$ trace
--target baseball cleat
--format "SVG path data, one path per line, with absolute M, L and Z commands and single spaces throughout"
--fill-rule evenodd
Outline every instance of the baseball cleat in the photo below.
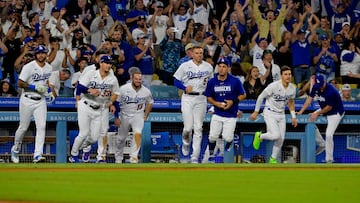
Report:
M 18 151 L 16 152 L 12 147 L 11 152 L 11 161 L 14 163 L 19 163 L 19 152 Z
M 130 163 L 134 164 L 138 163 L 138 158 L 134 157 L 131 157 L 130 159 Z
M 318 148 L 316 150 L 316 155 L 318 155 L 322 153 L 325 149 L 325 146 L 318 146 Z
M 68 160 L 69 160 L 70 163 L 80 163 L 78 156 L 70 156 Z
M 208 163 L 215 163 L 215 157 L 214 156 L 210 156 L 208 159 Z
M 82 159 L 84 163 L 88 163 L 90 160 L 90 152 L 83 152 Z
M 97 160 L 96 163 L 101 163 L 99 164 L 107 163 L 105 160 L 101 159 L 102 160 Z
M 33 163 L 38 163 L 47 161 L 46 160 L 46 158 L 40 155 L 37 155 L 35 158 L 34 156 Z
M 253 141 L 253 147 L 256 151 L 257 150 L 260 148 L 261 138 L 260 140 L 261 131 L 259 131 L 255 133 Z
M 279 163 L 276 161 L 278 160 L 272 157 L 271 156 L 269 162 L 270 164 L 274 164 Z
M 190 151 L 190 145 L 188 145 L 182 144 L 182 148 L 180 149 L 182 149 L 182 153 L 184 156 L 188 156 Z
M 198 158 L 191 158 L 191 163 L 194 164 L 198 164 L 199 163 Z

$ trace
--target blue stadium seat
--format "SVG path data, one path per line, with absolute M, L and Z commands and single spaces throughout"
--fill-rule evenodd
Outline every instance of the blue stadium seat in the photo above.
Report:
M 162 158 L 173 158 L 178 161 L 180 160 L 180 145 L 176 144 L 175 143 L 172 136 L 169 132 L 158 132 L 160 133 L 155 133 L 151 134 L 151 154 L 157 157 Z

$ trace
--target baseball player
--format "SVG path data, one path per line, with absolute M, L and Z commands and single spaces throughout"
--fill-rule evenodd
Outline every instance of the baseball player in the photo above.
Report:
M 138 163 L 138 154 L 140 149 L 142 136 L 142 132 L 145 119 L 146 121 L 152 108 L 152 105 L 154 101 L 151 93 L 149 89 L 142 85 L 142 76 L 141 72 L 139 68 L 132 68 L 129 70 L 130 74 L 131 82 L 123 85 L 120 88 L 120 95 L 118 100 L 120 104 L 120 115 L 115 114 L 115 124 L 119 127 L 118 131 L 118 135 L 116 139 L 115 158 L 115 163 L 123 163 L 123 153 L 125 145 L 125 141 L 131 127 L 133 133 L 133 137 L 130 154 L 130 163 Z
M 45 139 L 46 121 L 47 107 L 45 98 L 51 91 L 48 85 L 48 80 L 52 71 L 52 67 L 46 62 L 48 49 L 44 46 L 40 44 L 35 50 L 35 60 L 25 65 L 20 74 L 18 82 L 19 87 L 25 89 L 21 95 L 19 108 L 20 120 L 19 126 L 15 134 L 14 144 L 11 149 L 11 159 L 13 163 L 19 163 L 19 153 L 24 135 L 28 128 L 31 120 L 31 117 L 34 116 L 36 126 L 35 149 L 33 159 L 34 163 L 45 161 L 45 157 L 42 156 L 44 143 Z
M 334 146 L 333 137 L 334 133 L 345 113 L 343 103 L 341 99 L 340 95 L 338 91 L 334 86 L 329 83 L 325 82 L 325 79 L 323 75 L 317 74 L 313 80 L 313 87 L 310 92 L 310 93 L 301 109 L 298 113 L 299 115 L 303 113 L 308 107 L 314 99 L 318 101 L 321 108 L 310 114 L 309 122 L 313 122 L 320 115 L 322 114 L 327 116 L 327 120 L 328 122 L 326 130 L 326 140 L 323 139 L 317 128 L 316 135 L 316 143 L 318 146 L 317 154 L 321 154 L 320 153 L 324 145 L 326 154 L 325 158 L 327 163 L 334 163 L 333 154 Z
M 100 136 L 103 116 L 108 115 L 109 113 L 109 105 L 112 111 L 116 110 L 112 103 L 116 101 L 119 94 L 119 88 L 117 78 L 109 73 L 112 71 L 110 70 L 113 62 L 111 56 L 107 55 L 103 55 L 100 59 L 100 66 L 98 70 L 89 70 L 84 76 L 80 78 L 76 93 L 76 104 L 78 112 L 78 117 L 79 133 L 74 142 L 69 159 L 71 163 L 79 163 L 79 150 L 85 148 L 94 143 L 98 140 Z M 79 96 L 83 93 L 82 97 Z M 108 122 L 109 118 L 105 121 Z M 104 111 L 108 113 L 103 113 Z
M 193 59 L 180 65 L 174 75 L 174 83 L 176 87 L 184 91 L 181 100 L 181 109 L 183 118 L 184 126 L 182 134 L 182 152 L 184 156 L 188 156 L 190 151 L 190 144 L 192 140 L 192 130 L 194 130 L 193 141 L 192 147 L 193 151 L 191 158 L 191 163 L 198 163 L 202 137 L 202 128 L 207 106 L 206 98 L 203 94 L 207 85 L 208 80 L 213 76 L 213 67 L 208 63 L 203 60 L 203 48 L 199 46 L 195 46 L 193 49 Z
M 211 79 L 209 81 L 206 88 L 205 95 L 207 97 L 207 101 L 214 106 L 214 114 L 212 117 L 210 124 L 209 143 L 208 142 L 209 150 L 209 155 L 208 162 L 214 162 L 214 151 L 216 144 L 216 140 L 220 137 L 220 133 L 221 134 L 226 143 L 225 146 L 225 150 L 229 151 L 233 141 L 238 111 L 238 105 L 239 101 L 244 100 L 246 96 L 243 86 L 240 80 L 232 75 L 228 73 L 231 65 L 230 61 L 225 58 L 219 58 L 221 59 L 217 62 L 218 66 L 218 73 Z
M 266 99 L 265 106 L 263 111 L 265 123 L 266 123 L 267 131 L 265 134 L 260 131 L 255 133 L 253 144 L 254 149 L 257 150 L 259 149 L 261 141 L 265 139 L 268 140 L 273 140 L 274 142 L 272 153 L 270 158 L 269 163 L 277 163 L 278 156 L 281 150 L 285 137 L 286 127 L 285 110 L 285 106 L 288 105 L 292 118 L 292 124 L 295 128 L 297 125 L 297 121 L 295 111 L 294 99 L 296 94 L 296 87 L 290 83 L 292 75 L 291 72 L 291 68 L 287 66 L 283 66 L 281 69 L 281 80 L 275 81 L 268 85 L 258 97 L 255 108 L 254 112 L 250 115 L 250 119 L 254 120 L 257 118 L 259 111 L 264 99 Z
M 101 131 L 100 136 L 97 143 L 98 143 L 97 154 L 97 163 L 105 163 L 106 161 L 106 157 L 108 138 L 107 134 L 109 126 L 109 112 L 104 109 L 102 112 L 101 117 L 102 115 L 101 122 Z M 101 57 L 106 54 L 103 50 L 99 49 L 101 50 L 96 51 L 94 61 L 95 59 L 95 63 L 91 65 L 85 67 L 81 75 L 80 76 L 79 80 L 89 71 L 95 71 L 100 67 L 99 62 Z M 88 162 L 90 161 L 90 157 L 91 145 L 89 145 L 89 146 L 83 149 L 83 153 L 82 158 L 83 162 Z M 114 76 L 114 73 L 112 69 L 110 71 L 110 75 Z

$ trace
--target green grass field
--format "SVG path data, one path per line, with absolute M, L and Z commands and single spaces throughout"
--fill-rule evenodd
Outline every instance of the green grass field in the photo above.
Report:
M 183 164 L 140 164 L 136 165 L 94 164 L 0 164 L 0 202 L 130 202 L 134 203 L 141 202 L 167 203 L 202 202 L 286 202 L 290 203 L 297 202 L 360 202 L 359 188 L 360 178 L 360 165 L 356 164 L 351 165 L 335 164 L 331 165 L 319 164 L 280 164 L 276 165 L 262 164 L 218 164 L 214 165 L 206 164 L 197 165 Z

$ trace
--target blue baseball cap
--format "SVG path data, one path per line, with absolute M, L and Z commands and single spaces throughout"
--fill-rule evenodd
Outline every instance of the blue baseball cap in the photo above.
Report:
M 320 40 L 328 40 L 328 38 L 327 34 L 324 34 L 320 36 Z
M 313 87 L 315 90 L 320 90 L 321 86 L 322 88 L 325 82 L 325 79 L 323 75 L 319 74 L 316 74 L 315 79 L 315 83 Z
M 231 62 L 226 58 L 219 58 L 218 63 L 217 61 L 218 66 L 220 64 L 224 64 L 230 67 L 231 66 Z
M 103 55 L 100 59 L 100 63 L 104 63 L 111 64 L 113 63 L 112 57 L 109 55 Z
M 47 48 L 43 45 L 40 45 L 36 47 L 35 50 L 35 54 L 42 53 L 47 53 L 48 52 Z
M 28 43 L 35 40 L 33 37 L 29 36 L 25 38 L 23 42 L 23 44 L 27 44 Z
M 60 8 L 55 6 L 55 7 L 52 8 L 51 13 L 56 12 L 60 12 L 61 9 Z

